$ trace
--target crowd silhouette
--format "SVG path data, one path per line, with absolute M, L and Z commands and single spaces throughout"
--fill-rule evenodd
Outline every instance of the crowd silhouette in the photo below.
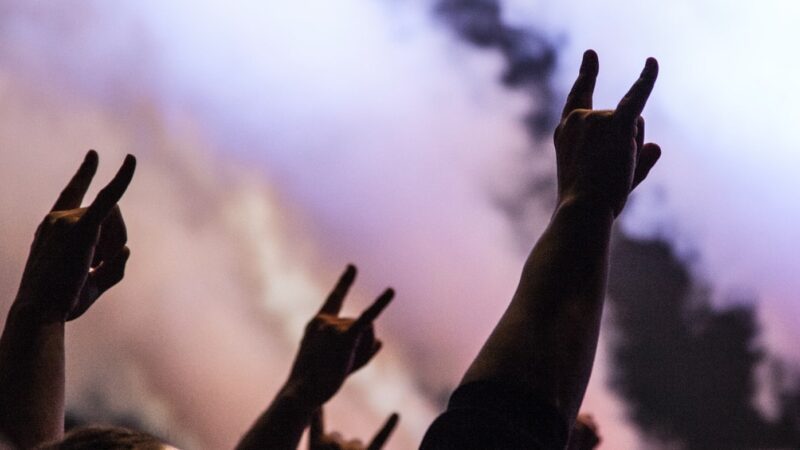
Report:
M 432 423 L 421 443 L 422 449 L 592 449 L 601 441 L 593 418 L 578 414 L 594 362 L 608 275 L 612 227 L 633 189 L 646 178 L 662 153 L 658 145 L 645 142 L 645 122 L 641 115 L 658 75 L 657 60 L 648 59 L 640 76 L 614 110 L 593 110 L 593 93 L 599 68 L 597 53 L 587 50 L 554 134 L 557 169 L 557 202 L 549 224 L 528 257 L 517 288 L 508 307 L 452 394 L 445 411 Z M 87 207 L 81 206 L 98 167 L 99 155 L 90 150 L 36 231 L 17 295 L 8 313 L 0 344 L 0 433 L 7 448 L 86 449 L 153 449 L 170 447 L 155 436 L 129 429 L 107 426 L 80 427 L 65 433 L 65 364 L 64 335 L 67 322 L 80 318 L 105 292 L 123 280 L 130 249 L 123 215 L 118 204 L 135 175 L 136 159 L 128 154 L 115 176 Z M 357 270 L 350 264 L 307 326 L 288 376 L 270 404 L 239 441 L 237 449 L 294 449 L 308 428 L 309 449 L 381 449 L 390 438 L 401 416 L 392 414 L 368 442 L 344 439 L 340 434 L 326 430 L 323 407 L 339 391 L 349 376 L 373 360 L 383 345 L 376 335 L 375 322 L 395 297 L 389 288 L 355 319 L 339 315 Z

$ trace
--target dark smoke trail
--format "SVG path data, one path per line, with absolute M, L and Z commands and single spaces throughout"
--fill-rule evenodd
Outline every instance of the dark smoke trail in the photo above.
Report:
M 530 98 L 529 111 L 521 119 L 531 140 L 531 153 L 539 153 L 549 146 L 549 140 L 558 119 L 560 98 L 553 84 L 558 52 L 558 46 L 554 40 L 541 31 L 511 26 L 503 21 L 501 3 L 494 0 L 440 0 L 436 6 L 436 13 L 461 39 L 478 48 L 497 51 L 504 56 L 505 64 L 504 72 L 500 81 L 508 88 L 524 92 Z M 503 212 L 511 218 L 514 225 L 520 225 L 518 232 L 524 242 L 529 242 L 531 237 L 524 226 L 530 210 L 536 210 L 542 200 L 553 198 L 555 194 L 554 172 L 528 171 L 525 184 L 518 186 L 512 196 L 496 196 L 495 203 Z M 531 161 L 525 161 L 524 165 L 532 167 Z
M 557 60 L 557 46 L 543 34 L 532 30 L 519 28 L 507 25 L 502 19 L 500 2 L 489 0 L 441 0 L 437 6 L 437 12 L 452 28 L 460 38 L 477 47 L 498 50 L 505 57 L 506 67 L 502 79 L 503 84 L 511 88 L 525 90 L 534 100 L 525 120 L 526 128 L 534 139 L 538 140 L 549 137 L 557 118 L 556 97 L 552 84 L 553 74 Z
M 769 355 L 757 344 L 759 333 L 756 314 L 751 301 L 741 305 L 715 310 L 710 306 L 711 289 L 693 277 L 684 262 L 679 260 L 668 243 L 661 240 L 636 240 L 619 232 L 615 237 L 609 284 L 613 323 L 619 335 L 613 344 L 612 387 L 626 399 L 633 420 L 646 434 L 665 442 L 678 442 L 687 448 L 789 448 L 800 443 L 797 412 L 799 392 L 783 392 L 777 420 L 767 420 L 753 405 L 756 389 L 756 368 Z

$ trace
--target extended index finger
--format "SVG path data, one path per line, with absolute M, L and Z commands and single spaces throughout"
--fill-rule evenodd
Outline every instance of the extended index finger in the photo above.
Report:
M 374 321 L 388 305 L 392 300 L 394 296 L 394 289 L 389 288 L 377 298 L 375 302 L 362 313 L 356 320 L 351 327 L 352 332 L 359 333 L 362 331 Z
M 110 213 L 125 192 L 132 179 L 136 165 L 136 159 L 131 155 L 127 155 L 122 165 L 112 180 L 100 191 L 95 199 L 81 218 L 79 223 L 94 227 L 99 227 L 100 225 Z
M 591 109 L 593 101 L 592 97 L 599 68 L 598 55 L 592 50 L 587 50 L 584 54 L 578 77 L 575 82 L 568 95 L 562 114 L 562 119 L 566 118 L 574 109 Z
M 338 315 L 342 307 L 345 298 L 356 276 L 356 268 L 352 264 L 348 264 L 347 268 L 341 276 L 336 285 L 327 298 L 318 313 L 319 314 Z
M 653 88 L 658 74 L 658 62 L 653 58 L 648 58 L 644 68 L 639 77 L 619 103 L 614 113 L 614 118 L 623 124 L 632 124 L 642 112 Z
M 368 445 L 367 450 L 380 450 L 386 443 L 396 427 L 399 421 L 399 416 L 397 413 L 393 413 L 374 437 Z
M 79 208 L 93 178 L 96 172 L 98 164 L 98 155 L 94 150 L 90 150 L 86 155 L 82 163 L 67 185 L 62 191 L 50 211 L 61 211 Z

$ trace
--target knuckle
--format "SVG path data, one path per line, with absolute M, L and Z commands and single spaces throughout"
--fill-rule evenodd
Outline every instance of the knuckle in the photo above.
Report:
M 42 235 L 46 228 L 46 222 L 42 221 L 44 222 L 40 223 L 34 233 L 34 238 L 38 238 Z
M 585 123 L 587 128 L 592 129 L 596 129 L 610 126 L 613 121 L 613 111 L 594 111 L 585 117 Z
M 596 113 L 590 114 L 585 117 L 585 123 L 586 123 L 588 127 L 595 127 L 602 123 L 604 118 L 604 114 L 597 112 L 599 113 Z
M 318 315 L 311 319 L 306 328 L 308 332 L 309 330 L 317 334 L 334 335 L 342 333 L 343 325 L 324 316 Z
M 554 141 L 558 140 L 558 138 L 560 134 L 562 128 L 562 124 L 560 122 L 556 127 L 554 131 L 553 136 Z
M 306 331 L 317 331 L 321 329 L 323 327 L 324 323 L 324 319 L 318 316 L 314 316 L 307 324 L 306 327 Z
M 577 125 L 583 121 L 586 114 L 585 110 L 577 109 L 570 112 L 565 119 L 564 124 L 565 127 L 572 127 Z
M 54 212 L 49 212 L 51 213 L 46 214 L 42 221 L 41 225 L 44 226 L 51 226 L 55 225 L 55 224 L 58 219 L 60 215 Z
M 56 214 L 52 213 L 47 216 L 43 225 L 46 223 L 46 226 L 52 229 L 59 230 L 65 230 L 69 228 L 74 223 L 74 219 L 70 215 L 60 214 Z

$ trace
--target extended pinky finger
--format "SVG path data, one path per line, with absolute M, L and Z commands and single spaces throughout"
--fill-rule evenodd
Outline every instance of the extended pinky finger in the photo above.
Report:
M 648 58 L 644 68 L 640 76 L 627 93 L 619 103 L 614 113 L 614 116 L 620 124 L 627 127 L 629 124 L 633 123 L 642 112 L 655 84 L 658 73 L 658 62 L 653 58 Z
M 368 308 L 363 312 L 353 324 L 351 328 L 351 331 L 357 334 L 362 332 L 367 327 L 374 322 L 374 321 L 388 305 L 392 300 L 394 296 L 394 289 L 389 288 Z
M 127 155 L 122 165 L 112 180 L 100 191 L 95 199 L 87 209 L 86 213 L 80 218 L 80 223 L 90 227 L 97 228 L 111 212 L 114 207 L 125 192 L 132 179 L 136 165 L 136 161 L 135 157 L 131 155 Z

